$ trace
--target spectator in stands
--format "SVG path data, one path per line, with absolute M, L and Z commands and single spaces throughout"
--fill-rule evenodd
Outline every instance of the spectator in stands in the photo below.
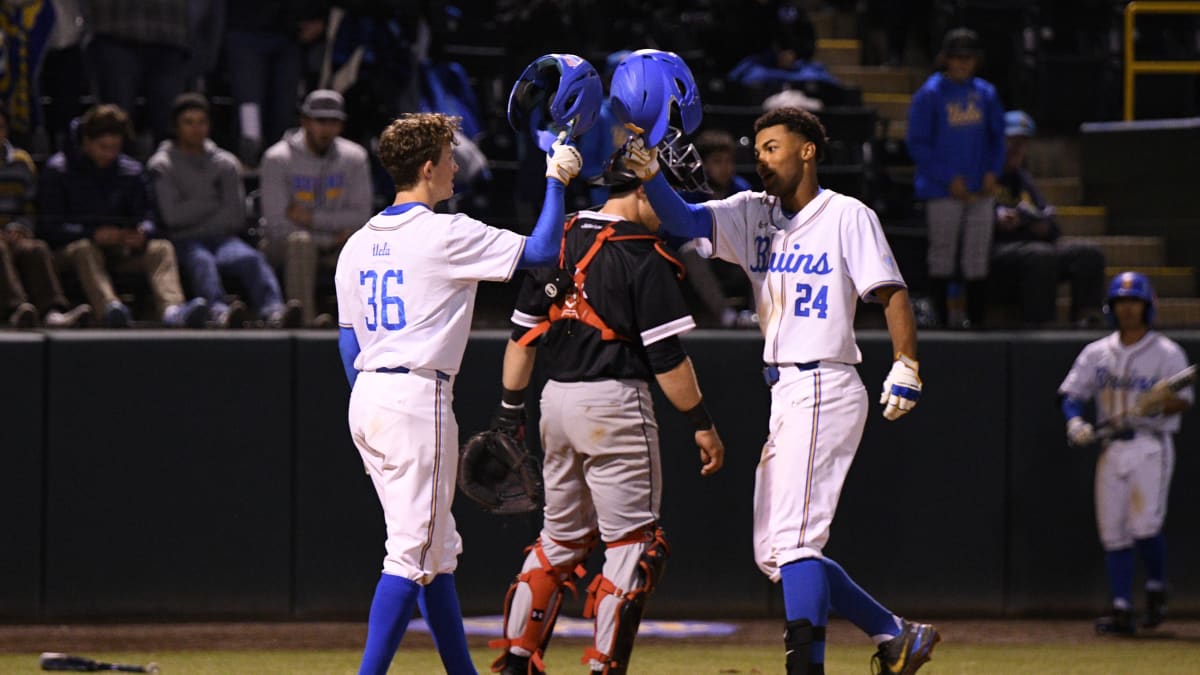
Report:
M 1024 112 L 1014 110 L 1005 114 L 1007 150 L 1003 171 L 999 178 L 995 211 L 995 245 L 992 256 L 993 278 L 1001 280 L 1003 286 L 1019 288 L 1023 324 L 1033 327 L 1044 326 L 1056 319 L 1056 287 L 1060 281 L 1069 281 L 1071 289 L 1070 321 L 1082 327 L 1100 324 L 1104 294 L 1104 256 L 1100 248 L 1088 242 L 1063 242 L 1053 207 L 1048 205 L 1036 187 L 1031 176 L 1023 167 L 1029 141 L 1035 132 L 1035 122 Z
M 934 303 L 941 321 L 956 329 L 983 322 L 984 295 L 994 222 L 994 194 L 1005 155 L 1004 110 L 992 84 L 974 75 L 983 57 L 978 37 L 971 29 L 957 28 L 946 33 L 938 60 L 943 70 L 930 76 L 913 97 L 909 112 L 907 132 L 908 151 L 916 163 L 915 197 L 924 200 L 929 231 L 928 267 Z M 965 280 L 966 318 L 947 311 L 951 281 Z M 955 299 L 961 298 L 955 283 Z
M 765 49 L 748 55 L 736 64 L 726 77 L 733 91 L 760 103 L 785 91 L 786 102 L 772 105 L 798 105 L 810 111 L 820 110 L 824 105 L 841 105 L 853 102 L 857 95 L 830 73 L 824 65 L 814 60 L 816 39 L 814 27 L 802 8 L 787 0 L 777 2 L 755 2 L 748 11 L 767 12 L 770 17 L 763 25 L 771 27 L 764 34 Z
M 680 256 L 687 269 L 686 277 L 692 289 L 707 309 L 706 313 L 696 313 L 702 317 L 707 314 L 722 327 L 757 327 L 757 321 L 752 304 L 753 294 L 746 276 L 739 266 L 711 258 L 712 248 L 711 241 L 705 239 L 688 242 L 679 247 Z M 682 192 L 685 201 L 697 203 L 713 199 L 722 199 L 738 192 L 751 189 L 751 185 L 735 171 L 736 142 L 732 134 L 722 129 L 706 129 L 697 135 L 694 144 L 702 160 L 704 172 L 711 192 Z
M 229 2 L 226 24 L 225 53 L 229 73 L 231 92 L 237 105 L 240 141 L 237 153 L 246 165 L 257 166 L 266 140 L 272 144 L 296 123 L 297 90 L 302 78 L 303 46 L 323 38 L 329 2 L 322 0 L 262 0 L 254 2 Z
M 87 62 L 94 69 L 92 74 L 99 87 L 99 96 L 103 102 L 112 103 L 128 112 L 134 111 L 137 97 L 143 95 L 146 103 L 145 124 L 156 140 L 166 137 L 170 129 L 170 109 L 173 99 L 184 90 L 190 45 L 188 17 L 188 0 L 90 0 L 87 14 L 92 34 Z M 143 149 L 148 155 L 153 145 Z
M 163 323 L 169 326 L 203 327 L 207 317 L 206 301 L 201 298 L 186 302 L 180 283 L 174 248 L 168 240 L 154 238 L 158 232 L 153 220 L 149 189 L 140 163 L 122 153 L 122 146 L 132 133 L 128 115 L 116 105 L 102 104 L 89 109 L 72 127 L 78 143 L 51 157 L 41 175 L 38 189 L 39 233 L 60 251 L 60 263 L 73 267 L 93 308 L 109 327 L 127 327 L 133 318 L 129 309 L 117 296 L 108 271 L 145 273 Z
M 8 141 L 8 114 L 0 105 L 0 220 L 0 310 L 12 326 L 22 328 L 36 327 L 39 317 L 45 326 L 55 328 L 85 325 L 90 317 L 90 307 L 84 304 L 70 309 L 55 268 L 50 249 L 44 241 L 33 237 L 37 174 L 34 162 L 25 150 L 15 147 Z
M 207 301 L 211 320 L 220 327 L 241 328 L 246 320 L 246 306 L 240 301 L 227 302 L 221 274 L 232 276 L 239 281 L 262 320 L 270 327 L 299 327 L 300 307 L 298 301 L 285 306 L 278 281 L 264 254 L 239 238 L 246 225 L 245 193 L 238 160 L 209 139 L 210 126 L 207 100 L 201 94 L 187 93 L 179 96 L 172 107 L 174 139 L 163 142 L 147 164 L 164 230 L 175 247 L 182 271 L 189 281 L 193 292 Z
M 306 97 L 301 108 L 301 128 L 290 131 L 264 154 L 261 169 L 262 209 L 266 227 L 266 247 L 273 265 L 283 266 L 287 297 L 300 300 L 305 325 L 333 327 L 332 317 L 327 314 L 316 315 L 316 282 L 319 268 L 327 272 L 331 280 L 337 256 L 346 239 L 372 215 L 373 199 L 367 152 L 362 146 L 340 137 L 346 117 L 342 96 L 333 90 L 315 90 Z

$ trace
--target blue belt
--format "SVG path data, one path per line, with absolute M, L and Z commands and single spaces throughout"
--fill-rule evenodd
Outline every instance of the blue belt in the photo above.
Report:
M 780 364 L 765 364 L 763 368 L 763 373 L 764 379 L 770 388 L 779 381 L 781 369 L 790 368 L 795 368 L 800 371 L 807 371 L 816 369 L 821 364 L 818 360 L 812 362 Z
M 409 368 L 401 366 L 396 367 L 388 367 L 375 369 L 375 372 L 404 374 L 412 372 Z M 450 375 L 439 370 L 435 370 L 435 372 L 437 379 L 445 381 L 450 381 Z

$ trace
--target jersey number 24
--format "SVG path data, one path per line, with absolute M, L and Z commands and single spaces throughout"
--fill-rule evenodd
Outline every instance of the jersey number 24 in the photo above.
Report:
M 397 295 L 389 295 L 389 280 L 398 286 L 403 284 L 403 270 L 385 270 L 381 276 L 377 270 L 360 270 L 360 286 L 370 286 L 369 295 L 366 301 L 370 311 L 365 318 L 365 327 L 374 333 L 381 325 L 385 330 L 398 330 L 404 328 L 406 324 L 403 300 Z
M 810 284 L 796 283 L 797 298 L 794 312 L 796 316 L 809 317 L 814 309 L 817 313 L 816 318 L 823 319 L 827 318 L 828 302 L 827 303 L 828 286 L 820 286 L 814 297 L 813 288 Z

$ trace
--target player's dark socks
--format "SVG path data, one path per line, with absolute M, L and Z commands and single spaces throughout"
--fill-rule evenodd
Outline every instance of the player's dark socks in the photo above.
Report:
M 399 646 L 418 600 L 421 586 L 412 580 L 388 574 L 382 574 L 376 589 L 370 610 L 367 639 L 359 675 L 385 675 L 396 650 Z
M 858 585 L 839 564 L 827 557 L 821 560 L 824 567 L 828 583 L 830 602 L 832 609 L 852 623 L 870 637 L 883 635 L 896 636 L 900 631 L 895 616 Z
M 475 675 L 477 671 L 472 663 L 466 640 L 459 601 L 453 574 L 439 574 L 428 585 L 421 587 L 418 602 L 421 612 L 429 627 L 443 664 L 448 675 Z
M 966 307 L 967 317 L 970 321 L 973 327 L 977 328 L 983 325 L 987 306 L 986 280 L 966 282 Z
M 1133 548 L 1131 548 L 1106 552 L 1106 564 L 1110 586 L 1110 595 L 1114 603 L 1124 603 L 1127 609 L 1132 596 L 1134 557 Z
M 790 626 L 796 621 L 807 621 L 816 635 L 811 641 L 811 650 L 809 658 L 810 663 L 823 663 L 825 650 L 824 629 L 827 622 L 829 603 L 829 587 L 824 566 L 820 559 L 811 558 L 788 563 L 781 567 L 781 573 L 786 615 Z
M 1165 536 L 1162 532 L 1150 538 L 1136 540 L 1135 544 L 1144 566 L 1146 579 L 1155 581 L 1161 584 L 1165 584 L 1165 557 L 1166 553 L 1165 544 Z

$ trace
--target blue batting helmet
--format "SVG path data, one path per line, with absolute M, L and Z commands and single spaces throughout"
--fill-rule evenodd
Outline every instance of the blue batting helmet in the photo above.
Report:
M 1145 303 L 1144 321 L 1148 325 L 1152 324 L 1155 313 L 1155 294 L 1149 278 L 1138 272 L 1126 271 L 1115 276 L 1110 284 L 1104 310 L 1110 322 L 1115 325 L 1115 315 L 1112 308 L 1115 300 L 1119 298 L 1133 298 L 1141 300 Z
M 569 130 L 572 138 L 577 138 L 593 126 L 597 119 L 603 98 L 603 88 L 598 73 L 589 62 L 574 54 L 546 54 L 534 60 L 521 74 L 514 85 L 509 98 L 507 112 L 510 124 L 516 132 L 529 132 L 543 151 L 548 151 L 560 131 Z
M 630 54 L 614 70 L 609 92 L 613 112 L 622 123 L 637 133 L 642 134 L 647 145 L 656 146 L 665 137 L 669 125 L 672 101 L 677 106 L 684 131 L 691 134 L 698 126 L 702 118 L 701 100 L 692 73 L 684 61 L 676 53 L 644 48 Z

